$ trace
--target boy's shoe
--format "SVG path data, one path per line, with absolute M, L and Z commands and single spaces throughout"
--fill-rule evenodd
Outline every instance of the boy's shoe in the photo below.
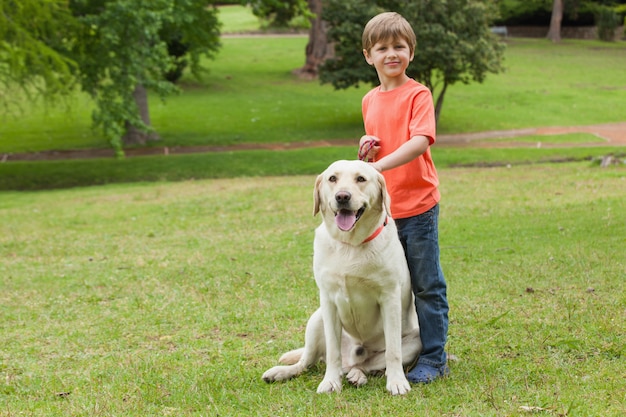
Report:
M 436 379 L 444 377 L 449 375 L 450 371 L 449 366 L 445 365 L 439 368 L 431 366 L 426 364 L 419 363 L 408 373 L 407 378 L 409 382 L 416 383 L 420 383 L 427 384 L 436 380 Z

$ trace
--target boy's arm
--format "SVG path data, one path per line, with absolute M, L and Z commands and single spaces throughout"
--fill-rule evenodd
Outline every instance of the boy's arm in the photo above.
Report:
M 430 142 L 426 136 L 419 135 L 413 137 L 390 154 L 382 158 L 378 161 L 371 163 L 372 166 L 380 172 L 398 167 L 411 161 L 423 154 L 428 149 Z

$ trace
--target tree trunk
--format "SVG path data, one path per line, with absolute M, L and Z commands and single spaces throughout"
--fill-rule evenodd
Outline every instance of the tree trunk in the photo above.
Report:
M 561 25 L 563 14 L 563 0 L 553 0 L 553 5 L 549 30 L 547 37 L 549 39 L 553 42 L 557 43 L 561 41 Z
M 435 107 L 435 116 L 436 124 L 437 126 L 440 118 L 440 116 L 443 107 L 444 97 L 447 90 L 448 84 L 444 81 L 442 89 L 438 96 L 436 100 Z
M 145 145 L 147 141 L 160 139 L 159 135 L 155 132 L 142 130 L 131 124 L 128 120 L 125 123 L 126 132 L 122 138 L 124 145 Z M 142 85 L 138 83 L 133 92 L 133 97 L 137 106 L 141 119 L 145 126 L 151 127 L 148 104 L 148 97 L 146 88 Z
M 311 27 L 309 33 L 309 40 L 306 47 L 306 58 L 304 66 L 293 71 L 301 78 L 312 79 L 317 77 L 319 66 L 327 59 L 334 56 L 334 47 L 328 42 L 326 34 L 327 28 L 327 24 L 322 19 L 322 0 L 308 0 L 308 4 L 311 12 L 315 14 L 315 18 L 311 22 Z

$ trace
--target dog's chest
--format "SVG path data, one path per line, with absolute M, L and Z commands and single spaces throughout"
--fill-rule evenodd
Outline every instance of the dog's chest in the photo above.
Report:
M 341 252 L 336 252 L 327 257 L 323 261 L 319 262 L 316 268 L 316 280 L 321 289 L 331 296 L 338 303 L 346 303 L 362 305 L 371 303 L 376 301 L 384 285 L 380 280 L 381 270 L 381 264 L 370 259 L 346 256 L 341 256 Z
M 326 287 L 325 292 L 329 300 L 336 308 L 337 314 L 342 326 L 347 333 L 361 342 L 370 341 L 382 332 L 382 317 L 380 309 L 381 297 L 381 290 L 374 282 L 353 276 L 336 276 L 333 281 L 325 283 Z

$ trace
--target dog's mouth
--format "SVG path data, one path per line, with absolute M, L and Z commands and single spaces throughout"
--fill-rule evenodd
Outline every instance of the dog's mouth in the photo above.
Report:
M 344 209 L 340 209 L 335 215 L 335 221 L 338 228 L 343 231 L 348 231 L 352 229 L 365 211 L 365 207 L 363 207 L 356 211 Z

